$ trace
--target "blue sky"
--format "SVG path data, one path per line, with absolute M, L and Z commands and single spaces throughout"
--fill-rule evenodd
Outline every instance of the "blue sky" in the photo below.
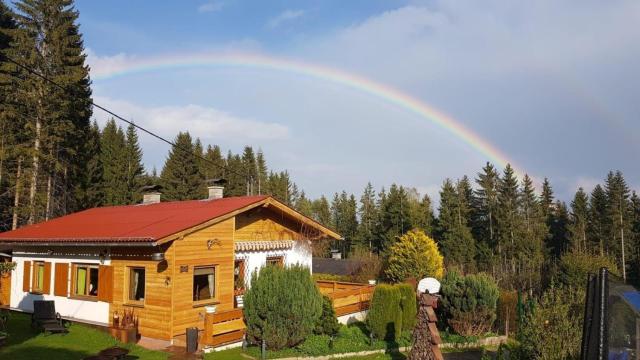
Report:
M 640 149 L 640 45 L 640 3 L 632 0 L 534 1 L 491 0 L 484 2 L 456 0 L 442 1 L 104 1 L 79 0 L 76 4 L 90 64 L 95 72 L 147 58 L 201 53 L 250 53 L 300 61 L 331 67 L 389 85 L 447 113 L 495 146 L 536 179 L 548 176 L 560 197 L 568 200 L 577 186 L 591 187 L 611 169 L 622 169 L 632 187 L 640 185 L 640 167 L 636 166 Z M 366 93 L 328 81 L 300 76 L 290 72 L 241 67 L 195 67 L 159 70 L 94 81 L 94 100 L 170 138 L 180 130 L 187 130 L 204 141 L 238 152 L 246 143 L 263 149 L 272 168 L 289 170 L 296 182 L 312 196 L 343 190 L 359 193 L 369 180 L 378 188 L 395 182 L 414 187 L 435 197 L 444 177 L 474 176 L 488 158 L 466 143 L 430 121 Z M 161 167 L 168 150 L 167 146 L 142 136 L 146 167 Z M 95 112 L 96 120 L 105 121 L 105 115 Z

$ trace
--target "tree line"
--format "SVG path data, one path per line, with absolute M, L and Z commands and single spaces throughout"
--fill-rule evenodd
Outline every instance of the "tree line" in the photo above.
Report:
M 536 192 L 532 179 L 526 174 L 520 180 L 509 164 L 500 172 L 488 162 L 472 181 L 467 175 L 457 180 L 445 179 L 441 187 L 437 215 L 432 211 L 431 202 L 428 196 L 419 197 L 415 189 L 395 185 L 375 193 L 371 184 L 366 186 L 359 200 L 345 192 L 336 193 L 331 204 L 323 197 L 312 202 L 301 196 L 296 204 L 298 210 L 318 220 L 329 224 L 346 238 L 338 244 L 346 255 L 368 252 L 385 257 L 389 248 L 401 235 L 414 228 L 421 229 L 436 239 L 448 267 L 455 267 L 466 273 L 489 272 L 499 282 L 501 287 L 539 292 L 549 284 L 562 256 L 566 254 L 580 254 L 600 263 L 615 263 L 622 276 L 637 282 L 640 277 L 640 198 L 635 191 L 631 191 L 620 171 L 609 172 L 603 184 L 597 184 L 589 194 L 579 187 L 569 205 L 555 197 L 550 181 L 545 178 L 540 193 Z

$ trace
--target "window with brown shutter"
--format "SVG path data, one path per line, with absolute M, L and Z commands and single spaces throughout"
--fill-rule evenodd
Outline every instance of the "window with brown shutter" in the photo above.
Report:
M 68 275 L 69 263 L 55 263 L 55 272 L 54 295 L 66 297 L 68 293 Z
M 44 292 L 45 274 L 45 263 L 42 261 L 34 261 L 32 267 L 32 281 L 31 292 L 40 294 Z
M 44 268 L 43 275 L 43 283 L 42 290 L 41 288 L 43 294 L 50 294 L 51 282 L 51 262 L 44 262 L 43 264 Z
M 23 290 L 24 292 L 28 292 L 30 291 L 31 279 L 31 262 L 29 261 L 24 261 L 23 263 L 24 267 L 23 280 Z
M 113 298 L 113 266 L 99 265 L 99 273 L 98 277 L 99 281 L 98 290 L 98 300 L 106 302 L 112 302 Z

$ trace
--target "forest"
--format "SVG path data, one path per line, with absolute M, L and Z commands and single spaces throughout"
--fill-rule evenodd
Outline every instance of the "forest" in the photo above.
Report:
M 359 196 L 338 190 L 333 196 L 310 199 L 293 181 L 288 172 L 269 169 L 263 152 L 247 145 L 241 153 L 225 152 L 216 144 L 205 144 L 185 131 L 176 135 L 161 171 L 145 169 L 136 126 L 111 119 L 101 128 L 93 119 L 90 72 L 78 23 L 78 14 L 70 0 L 42 1 L 23 0 L 16 3 L 15 10 L 0 1 L 0 95 L 2 99 L 0 113 L 0 231 L 46 220 L 91 207 L 139 203 L 142 197 L 141 188 L 146 185 L 162 185 L 164 201 L 204 198 L 207 179 L 222 178 L 227 180 L 225 196 L 270 194 L 320 222 L 328 224 L 344 236 L 345 240 L 316 249 L 317 255 L 327 257 L 329 247 L 338 248 L 346 257 L 373 254 L 383 257 L 400 236 L 413 229 L 421 229 L 436 240 L 448 266 L 455 266 L 466 272 L 486 272 L 492 274 L 502 287 L 539 293 L 550 283 L 562 256 L 581 256 L 592 263 L 613 265 L 622 276 L 636 282 L 640 276 L 640 197 L 628 187 L 621 171 L 612 171 L 588 193 L 580 187 L 569 204 L 555 198 L 550 181 L 545 179 L 538 194 L 530 176 L 519 178 L 509 165 L 501 171 L 488 162 L 476 175 L 444 180 L 440 192 L 440 204 L 432 204 L 431 199 L 412 188 L 394 184 L 377 190 L 369 182 Z M 53 80 L 55 85 L 17 65 L 15 61 Z

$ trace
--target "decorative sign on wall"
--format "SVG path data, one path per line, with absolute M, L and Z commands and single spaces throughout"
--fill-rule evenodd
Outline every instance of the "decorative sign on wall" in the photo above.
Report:
M 180 273 L 184 273 L 188 272 L 188 265 L 181 265 L 180 268 Z

